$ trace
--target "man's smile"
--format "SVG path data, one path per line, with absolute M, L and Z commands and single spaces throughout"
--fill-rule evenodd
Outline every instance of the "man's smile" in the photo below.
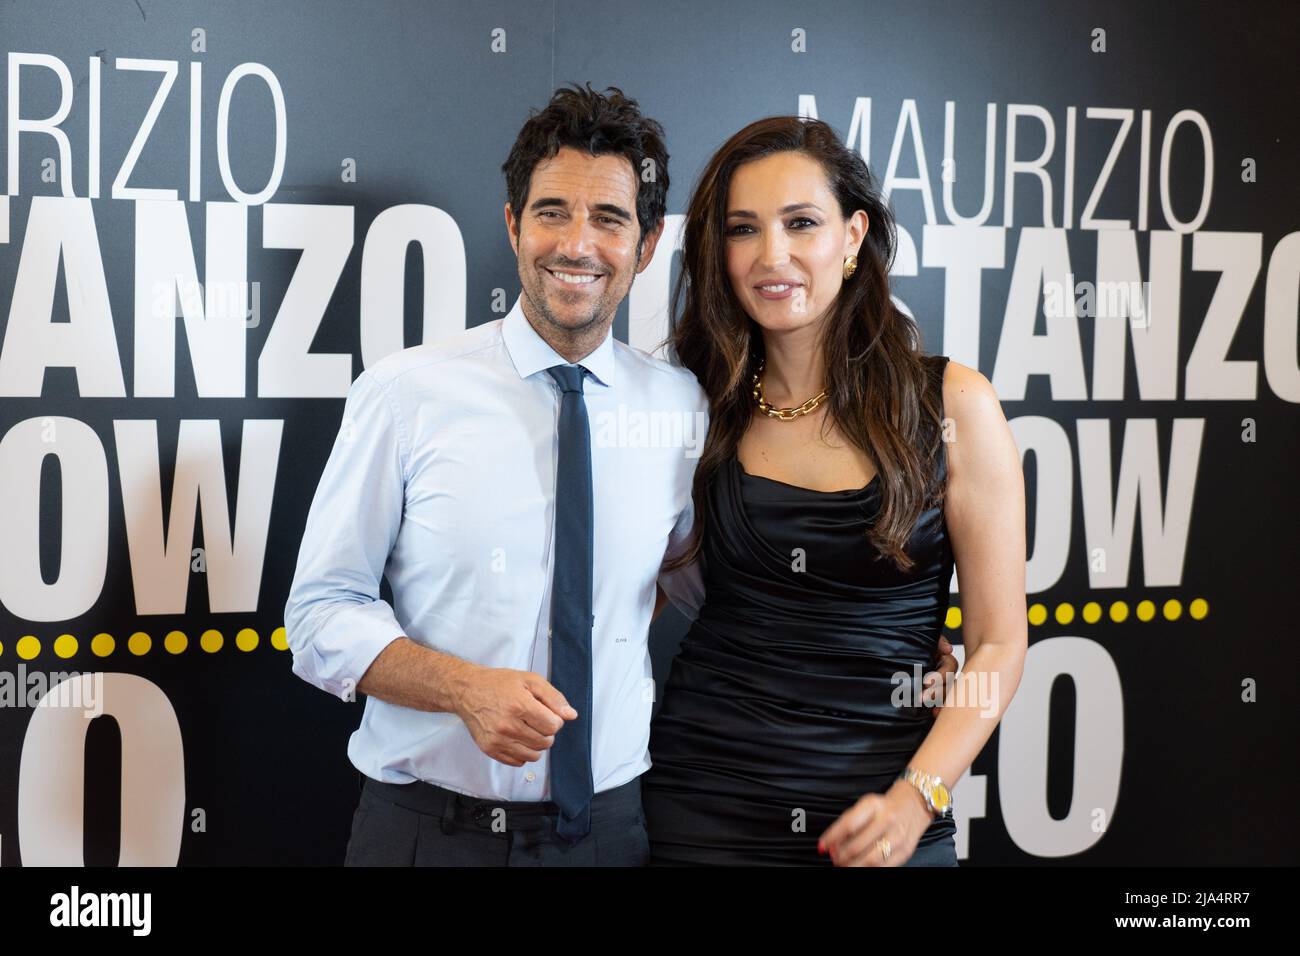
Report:
M 544 271 L 551 277 L 554 282 L 568 290 L 582 290 L 594 288 L 603 279 L 604 275 L 586 272 L 578 272 L 563 270 L 554 270 L 543 267 Z

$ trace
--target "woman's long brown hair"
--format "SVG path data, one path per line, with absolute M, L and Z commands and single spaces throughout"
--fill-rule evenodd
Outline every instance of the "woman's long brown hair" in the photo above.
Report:
M 868 540 L 903 571 L 913 566 L 905 546 L 922 511 L 942 500 L 945 488 L 935 480 L 942 448 L 941 361 L 921 353 L 919 328 L 891 299 L 889 274 L 896 248 L 896 222 L 865 162 L 823 121 L 781 115 L 756 121 L 732 136 L 709 161 L 692 194 L 685 223 L 682 268 L 673 292 L 671 347 L 678 362 L 693 372 L 710 400 L 710 426 L 693 481 L 695 523 L 690 547 L 669 568 L 681 567 L 698 556 L 709 521 L 708 484 L 733 455 L 754 414 L 752 376 L 765 355 L 761 329 L 744 310 L 733 292 L 725 263 L 724 228 L 730 180 L 740 165 L 781 151 L 798 151 L 821 164 L 845 220 L 860 208 L 869 216 L 868 230 L 857 256 L 859 265 L 829 308 L 823 341 L 828 392 L 828 415 L 844 436 L 871 457 L 880 475 L 881 508 L 868 532 Z

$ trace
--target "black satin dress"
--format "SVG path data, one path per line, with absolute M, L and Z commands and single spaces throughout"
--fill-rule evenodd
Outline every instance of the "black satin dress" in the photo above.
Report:
M 821 492 L 747 474 L 734 456 L 719 472 L 709 489 L 713 515 L 703 541 L 705 600 L 672 665 L 650 738 L 652 768 L 643 775 L 643 801 L 654 864 L 830 865 L 815 846 L 821 833 L 864 794 L 886 792 L 929 734 L 936 711 L 922 706 L 894 706 L 898 675 L 932 671 L 948 606 L 953 562 L 941 504 L 923 512 L 906 547 L 915 567 L 906 574 L 872 548 L 864 533 L 879 507 L 879 475 L 861 490 Z M 956 865 L 954 821 L 936 819 L 925 832 L 907 865 Z M 947 357 L 935 357 L 940 389 Z

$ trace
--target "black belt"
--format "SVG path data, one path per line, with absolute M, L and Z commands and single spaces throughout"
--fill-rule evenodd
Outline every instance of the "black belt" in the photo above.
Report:
M 402 784 L 384 783 L 365 776 L 364 788 L 380 798 L 418 813 L 440 818 L 443 831 L 451 833 L 456 822 L 489 831 L 514 831 L 553 829 L 560 808 L 553 801 L 507 801 L 471 796 L 423 781 Z M 626 783 L 594 794 L 591 809 L 593 827 L 602 822 L 637 818 L 641 811 L 641 779 L 639 775 Z

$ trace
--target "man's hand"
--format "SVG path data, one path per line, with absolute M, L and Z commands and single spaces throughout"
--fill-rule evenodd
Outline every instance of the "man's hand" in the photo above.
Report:
M 938 645 L 938 669 L 925 675 L 923 682 L 922 703 L 937 709 L 942 707 L 945 688 L 947 684 L 949 676 L 957 674 L 958 666 L 956 658 L 952 654 L 953 647 L 947 639 L 941 636 Z
M 468 728 L 477 746 L 490 757 L 510 766 L 516 767 L 540 759 L 541 751 L 551 747 L 557 732 L 578 714 L 556 688 L 536 673 L 510 669 L 477 667 L 465 676 L 457 700 L 456 712 Z

